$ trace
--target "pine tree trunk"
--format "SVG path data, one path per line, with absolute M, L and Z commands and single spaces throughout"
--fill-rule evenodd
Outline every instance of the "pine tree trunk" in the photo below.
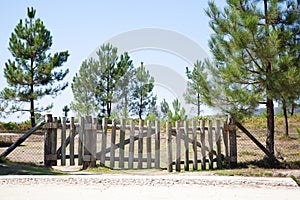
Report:
M 197 97 L 197 101 L 198 107 L 197 105 L 198 109 L 198 114 L 197 112 L 199 118 L 200 116 L 200 102 L 201 104 L 200 99 L 200 95 L 198 92 Z
M 292 117 L 294 114 L 295 107 L 295 103 L 292 103 L 291 108 L 291 112 L 290 113 Z
M 286 105 L 286 103 L 287 102 L 283 101 L 283 108 L 282 106 L 284 117 L 285 131 L 285 135 L 288 136 L 289 135 L 288 122 L 287 110 Z
M 34 99 L 32 98 L 30 98 L 30 113 L 31 127 L 34 127 L 35 125 L 35 121 L 34 106 Z
M 267 132 L 266 147 L 270 153 L 274 155 L 274 107 L 273 100 L 271 98 L 267 98 Z
M 270 153 L 274 155 L 274 106 L 273 99 L 269 96 L 270 90 L 270 83 L 267 82 L 266 89 L 267 100 L 266 104 L 267 110 L 267 130 L 266 147 Z M 265 23 L 266 39 L 267 44 L 269 47 L 268 37 L 269 39 L 269 26 L 268 7 L 268 0 L 264 0 Z M 267 80 L 270 73 L 271 75 L 272 71 L 272 68 L 271 63 L 268 59 L 266 56 L 266 74 Z

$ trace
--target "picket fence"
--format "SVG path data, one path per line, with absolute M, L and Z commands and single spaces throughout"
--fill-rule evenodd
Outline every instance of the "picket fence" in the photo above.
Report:
M 170 172 L 174 170 L 179 171 L 183 170 L 187 171 L 191 169 L 196 170 L 201 169 L 198 165 L 200 163 L 202 169 L 212 168 L 221 168 L 225 165 L 235 164 L 236 160 L 235 127 L 229 126 L 226 121 L 215 120 L 214 125 L 212 120 L 187 121 L 162 124 L 158 121 L 152 122 L 148 120 L 146 125 L 142 119 L 138 123 L 134 120 L 127 120 L 123 119 L 118 122 L 114 119 L 110 125 L 105 117 L 99 123 L 98 119 L 89 116 L 80 118 L 79 123 L 74 123 L 74 118 L 71 118 L 70 123 L 66 123 L 66 118 L 62 118 L 60 124 L 55 116 L 54 119 L 51 114 L 45 115 L 45 125 L 44 162 L 46 166 L 65 165 L 82 165 L 84 170 L 88 167 L 95 167 L 98 162 L 100 166 L 104 166 L 114 169 L 131 169 L 154 168 L 158 169 L 165 168 Z

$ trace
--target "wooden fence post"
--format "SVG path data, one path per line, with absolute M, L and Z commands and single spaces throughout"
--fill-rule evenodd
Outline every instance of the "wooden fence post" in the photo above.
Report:
M 212 169 L 213 169 L 213 140 L 212 125 L 212 120 L 209 120 L 208 123 L 208 135 L 209 151 L 209 168 Z
M 143 135 L 144 127 L 143 129 L 144 123 L 144 121 L 142 120 L 140 120 L 139 125 L 139 130 L 138 145 L 138 169 L 142 169 L 143 165 Z
M 57 121 L 53 121 L 52 115 L 51 114 L 47 114 L 45 117 L 45 120 L 47 129 L 45 133 L 44 152 L 44 160 L 45 166 L 56 166 L 57 164 L 57 156 L 56 152 L 57 144 Z
M 112 170 L 115 166 L 115 154 L 116 138 L 116 123 L 115 119 L 113 119 L 112 124 L 111 141 L 110 158 L 110 167 Z M 102 134 L 106 134 L 108 133 L 104 131 L 107 130 L 107 120 L 104 117 L 101 124 L 106 127 L 104 130 L 103 128 Z M 105 156 L 101 156 L 101 164 L 105 162 Z M 101 155 L 102 155 L 102 152 L 105 151 L 104 145 L 102 145 Z M 102 137 L 103 139 L 101 140 L 104 140 L 104 138 Z M 105 155 L 105 153 L 103 154 Z
M 237 151 L 236 134 L 236 126 L 234 122 L 232 117 L 230 115 L 228 119 L 229 123 L 229 138 L 230 154 L 229 152 L 230 158 L 230 168 L 236 168 L 237 166 Z
M 221 149 L 221 139 L 220 124 L 220 120 L 216 120 L 215 135 L 216 148 L 217 148 L 216 152 L 217 160 L 217 168 L 220 169 L 222 168 L 222 164 Z
M 134 152 L 134 140 L 135 128 L 135 124 L 133 118 L 130 122 L 130 134 L 129 149 L 129 155 L 128 164 L 128 168 L 131 169 L 133 168 Z
M 120 141 L 119 158 L 119 167 L 120 169 L 124 169 L 124 159 L 125 144 L 124 142 L 125 138 L 126 124 L 126 120 L 124 119 L 121 120 L 120 135 Z
M 200 122 L 200 132 L 201 148 L 201 169 L 204 170 L 206 169 L 206 156 L 205 141 L 205 122 L 206 121 L 202 120 Z
M 151 139 L 152 127 L 152 123 L 149 119 L 147 122 L 147 136 L 146 141 L 147 157 L 147 168 L 150 169 L 151 167 L 151 161 L 152 163 L 151 158 Z
M 70 157 L 70 164 L 71 166 L 75 165 L 74 156 L 74 144 L 75 130 L 74 117 L 71 117 L 70 126 L 70 137 L 69 135 L 70 141 L 69 145 Z
M 85 121 L 84 117 L 80 117 L 79 135 L 78 148 L 78 165 L 82 165 L 83 163 L 83 138 L 84 132 L 85 128 L 84 130 Z
M 93 118 L 92 122 L 91 133 L 92 134 L 91 137 L 91 167 L 96 167 L 97 153 L 97 132 L 98 122 L 97 118 Z
M 155 168 L 158 169 L 160 168 L 160 121 L 155 121 Z
M 225 154 L 225 165 L 227 166 L 229 163 L 229 149 L 228 142 L 229 138 L 228 137 L 228 125 L 226 121 L 223 121 L 223 127 L 222 131 L 223 137 L 224 146 Z
M 168 172 L 172 172 L 173 171 L 173 167 L 172 152 L 172 129 L 171 122 L 166 122 L 166 138 L 167 154 L 167 168 Z
M 96 165 L 96 155 L 95 148 L 96 142 L 94 134 L 95 133 L 94 128 L 94 123 L 92 123 L 92 118 L 91 116 L 87 116 L 86 118 L 84 130 L 84 148 L 83 165 L 83 169 L 87 169 L 87 167 L 95 167 Z
M 108 124 L 107 118 L 102 118 L 102 136 L 101 147 L 100 162 L 100 166 L 105 166 L 106 149 L 107 141 L 107 122 Z M 112 152 L 113 150 L 113 156 L 111 161 L 110 159 L 110 164 L 112 164 L 113 166 L 109 166 L 114 169 L 114 156 L 115 146 L 112 146 L 111 149 Z M 113 120 L 113 128 L 111 129 L 115 129 L 115 120 Z M 114 140 L 115 138 L 115 131 L 114 133 Z
M 188 132 L 188 121 L 184 121 L 184 146 L 185 156 L 184 167 L 185 171 L 189 171 L 189 150 L 188 137 L 189 139 Z
M 193 166 L 193 170 L 198 170 L 198 164 L 197 149 L 197 129 L 196 122 L 194 119 L 192 122 L 192 132 L 193 144 L 192 142 L 193 148 L 193 153 L 194 157 Z
M 66 117 L 63 117 L 62 120 L 61 138 L 61 165 L 64 166 L 66 165 Z
M 177 172 L 180 172 L 181 170 L 181 136 L 180 123 L 179 121 L 176 121 L 176 153 L 175 168 Z

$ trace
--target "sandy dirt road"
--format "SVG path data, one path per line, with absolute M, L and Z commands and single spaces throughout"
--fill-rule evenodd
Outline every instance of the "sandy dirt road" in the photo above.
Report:
M 176 175 L 160 176 L 105 175 L 86 175 L 84 176 L 12 176 L 4 176 L 0 177 L 0 188 L 1 200 L 20 199 L 42 200 L 65 199 L 79 200 L 88 199 L 128 199 L 132 200 L 141 199 L 176 199 L 184 200 L 191 199 L 250 199 L 264 199 L 265 200 L 270 199 L 274 200 L 278 199 L 282 200 L 287 199 L 300 199 L 300 189 L 290 178 L 248 178 L 242 177 L 196 176 L 180 176 Z

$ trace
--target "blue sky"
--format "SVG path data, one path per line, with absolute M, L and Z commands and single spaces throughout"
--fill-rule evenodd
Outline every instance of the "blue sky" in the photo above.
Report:
M 79 68 L 82 61 L 88 57 L 95 48 L 111 38 L 124 32 L 145 28 L 157 28 L 171 30 L 184 35 L 194 41 L 200 46 L 209 54 L 208 41 L 211 31 L 208 24 L 209 19 L 205 14 L 204 10 L 207 6 L 207 0 L 194 0 L 180 1 L 162 0 L 143 1 L 133 0 L 119 1 L 113 0 L 107 1 L 97 0 L 75 1 L 67 0 L 63 1 L 59 0 L 45 1 L 33 0 L 11 1 L 1 1 L 0 6 L 0 24 L 1 28 L 0 37 L 0 79 L 1 83 L 0 87 L 1 91 L 7 82 L 3 76 L 3 70 L 5 63 L 11 56 L 8 50 L 9 37 L 18 23 L 20 19 L 26 19 L 27 7 L 33 7 L 37 10 L 36 17 L 40 18 L 53 37 L 53 45 L 50 52 L 56 52 L 65 50 L 69 50 L 70 56 L 64 67 L 71 69 L 66 81 L 71 82 L 72 78 Z M 54 99 L 47 99 L 55 104 L 52 112 L 62 116 L 62 107 L 69 104 L 72 99 L 72 95 L 70 88 Z M 162 54 L 154 59 L 164 59 L 165 56 L 169 62 L 181 69 L 187 67 L 185 63 L 178 62 L 170 56 Z M 151 53 L 138 52 L 133 57 L 135 62 L 151 60 Z M 225 0 L 216 0 L 217 5 L 224 6 Z M 159 54 L 156 52 L 151 52 L 154 54 Z M 161 61 L 162 63 L 167 61 Z

